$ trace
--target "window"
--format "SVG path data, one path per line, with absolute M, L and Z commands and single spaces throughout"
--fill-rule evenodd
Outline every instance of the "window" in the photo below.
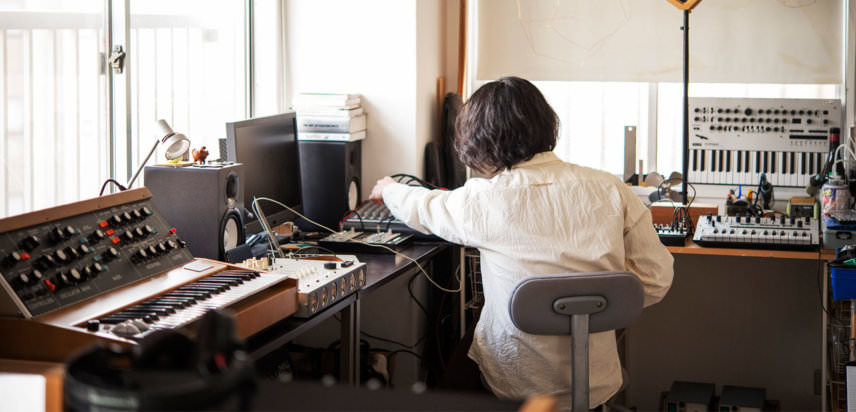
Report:
M 125 185 L 158 138 L 154 124 L 161 118 L 191 139 L 193 149 L 206 146 L 212 160 L 220 156 L 218 139 L 225 138 L 225 123 L 258 114 L 270 114 L 282 111 L 282 92 L 281 11 L 280 1 L 268 0 L 240 1 L 213 3 L 200 0 L 154 0 L 145 2 L 44 0 L 37 2 L 15 1 L 0 2 L 0 141 L 0 216 L 7 216 L 97 196 L 103 182 L 111 176 Z M 127 52 L 122 75 L 113 75 L 107 60 L 109 54 L 106 35 L 108 21 L 115 33 L 125 31 L 129 41 L 115 40 Z M 108 95 L 108 76 L 114 76 L 113 89 L 121 89 L 120 98 Z M 147 164 L 163 162 L 163 154 L 158 151 Z M 114 120 L 113 137 L 108 126 L 112 114 Z M 114 11 L 108 20 L 107 5 Z M 254 10 L 253 19 L 248 19 L 248 10 Z M 124 4 L 131 6 L 124 14 Z M 256 39 L 248 49 L 249 39 Z

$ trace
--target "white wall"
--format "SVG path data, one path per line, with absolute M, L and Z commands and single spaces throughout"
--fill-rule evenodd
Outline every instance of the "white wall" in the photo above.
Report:
M 367 196 L 375 181 L 386 174 L 407 173 L 422 176 L 424 144 L 437 133 L 436 79 L 444 70 L 446 52 L 444 44 L 446 0 L 287 0 L 286 5 L 286 80 L 288 87 L 287 97 L 290 102 L 294 94 L 305 91 L 358 93 L 362 95 L 364 108 L 368 114 L 367 138 L 363 143 L 363 197 Z

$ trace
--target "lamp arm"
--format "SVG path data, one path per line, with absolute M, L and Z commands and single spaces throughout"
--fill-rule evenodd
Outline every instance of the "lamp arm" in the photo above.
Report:
M 157 147 L 160 142 L 160 139 L 156 139 L 154 144 L 149 152 L 145 158 L 141 163 L 133 176 L 129 182 L 126 186 L 129 190 L 130 189 L 144 167 L 148 161 L 155 151 Z

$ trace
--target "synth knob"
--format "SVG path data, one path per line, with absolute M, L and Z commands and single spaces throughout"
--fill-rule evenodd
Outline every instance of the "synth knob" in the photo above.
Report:
M 134 235 L 138 238 L 141 238 L 143 237 L 148 234 L 145 232 L 144 231 L 142 227 L 138 227 L 133 230 Z
M 84 276 L 83 275 L 79 270 L 75 268 L 71 268 L 68 272 L 69 277 L 72 282 L 77 283 L 78 283 L 84 280 Z
M 87 326 L 86 327 L 88 331 L 95 332 L 99 331 L 100 327 L 100 321 L 96 319 L 92 319 L 87 322 Z
M 22 287 L 30 285 L 33 281 L 34 280 L 31 276 L 30 274 L 24 273 L 23 273 L 16 278 L 15 282 L 18 286 Z
M 102 254 L 102 258 L 106 261 L 112 260 L 118 258 L 120 255 L 119 251 L 113 247 L 110 247 Z
M 132 215 L 128 212 L 124 212 L 122 215 L 122 219 L 127 223 L 131 222 L 133 219 Z
M 63 263 L 67 263 L 70 259 L 69 255 L 64 251 L 62 250 L 56 250 L 54 254 L 54 258 L 56 262 Z
M 56 227 L 49 232 L 49 240 L 53 243 L 55 244 L 61 242 L 64 238 L 64 234 L 62 228 Z
M 35 235 L 31 235 L 22 239 L 19 243 L 20 247 L 28 252 L 31 252 L 37 248 L 40 244 L 40 238 Z
M 157 250 L 159 254 L 164 254 L 168 252 L 169 250 L 165 244 L 163 243 L 159 243 L 157 246 Z
M 19 252 L 15 251 L 12 251 L 11 253 L 4 258 L 2 262 L 4 266 L 10 267 L 14 266 L 22 260 L 22 256 Z
M 104 231 L 103 233 L 100 229 L 96 229 L 93 233 L 88 236 L 88 240 L 93 243 L 97 243 L 105 237 Z
M 70 286 L 72 283 L 71 277 L 65 272 L 61 272 L 56 275 L 55 280 L 55 284 L 57 289 L 64 288 L 62 287 Z
M 123 233 L 121 237 L 125 240 L 128 241 L 133 241 L 135 237 L 133 232 L 129 230 Z
M 153 213 L 153 211 L 149 208 L 145 206 L 138 210 L 146 217 L 151 216 Z
M 145 260 L 149 258 L 149 255 L 145 249 L 140 249 L 134 254 L 134 258 L 135 258 L 139 261 L 141 261 Z
M 63 250 L 69 259 L 69 261 L 73 260 L 78 259 L 81 257 L 81 253 L 75 248 L 69 247 L 67 247 Z
M 33 281 L 38 281 L 42 280 L 43 276 L 42 272 L 36 269 L 35 269 L 30 272 L 30 279 Z
M 114 215 L 108 220 L 110 224 L 114 227 L 117 227 L 123 223 L 123 218 L 119 215 Z
M 132 210 L 134 211 L 130 212 L 133 219 L 136 220 L 141 220 L 145 217 L 141 211 L 139 210 Z
M 333 270 L 337 268 L 337 264 L 334 262 L 325 262 L 323 266 L 324 266 L 324 268 L 329 270 Z
M 34 264 L 38 270 L 44 271 L 48 269 L 53 268 L 56 264 L 55 259 L 49 255 L 42 255 Z
M 66 226 L 63 230 L 64 237 L 67 238 L 73 237 L 79 233 L 79 230 L 69 225 L 70 226 Z
M 173 240 L 166 240 L 168 241 L 164 242 L 165 245 L 168 250 L 176 249 L 178 247 L 178 243 Z
M 153 245 L 152 245 L 147 248 L 147 253 L 148 251 L 149 255 L 153 257 L 158 255 L 159 253 L 158 249 Z

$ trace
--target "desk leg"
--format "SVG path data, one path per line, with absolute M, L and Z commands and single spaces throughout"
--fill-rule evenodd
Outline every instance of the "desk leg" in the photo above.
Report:
M 827 338 L 828 317 L 826 310 L 821 310 L 822 320 L 822 343 L 821 341 L 822 355 L 821 386 L 821 411 L 827 411 L 828 405 L 827 395 L 829 382 L 828 381 L 828 361 Z M 828 292 L 828 266 L 824 260 L 817 263 L 823 265 L 823 271 L 822 290 L 821 303 L 824 308 L 829 308 L 829 303 L 827 298 Z
M 359 369 L 360 361 L 360 302 L 358 298 L 350 305 L 342 311 L 340 358 L 340 378 L 342 382 L 346 382 L 353 386 L 359 386 L 360 380 L 360 373 Z
M 459 284 L 460 288 L 459 297 L 459 339 L 463 339 L 467 331 L 466 320 L 466 286 L 467 282 L 466 257 L 466 249 L 460 246 L 459 251 L 460 260 L 459 263 Z

